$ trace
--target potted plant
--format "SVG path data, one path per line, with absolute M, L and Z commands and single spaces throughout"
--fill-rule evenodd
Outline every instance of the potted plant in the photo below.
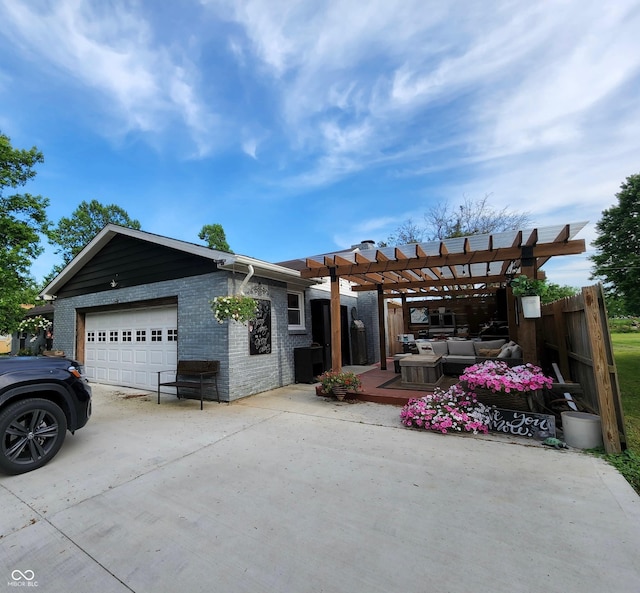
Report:
M 255 299 L 242 295 L 236 296 L 222 296 L 216 297 L 210 302 L 215 319 L 222 324 L 225 320 L 230 319 L 245 324 L 251 320 L 255 319 L 257 311 L 257 303 Z
M 354 393 L 361 389 L 361 380 L 355 373 L 346 371 L 339 371 L 328 370 L 317 378 L 321 384 L 321 392 L 326 395 L 333 394 L 340 400 L 344 399 L 347 393 L 351 392 Z
M 540 367 L 530 363 L 509 367 L 506 362 L 499 360 L 489 360 L 467 367 L 458 379 L 465 384 L 467 389 L 475 393 L 478 400 L 486 404 L 509 409 L 534 411 L 534 395 L 543 388 L 551 388 L 554 379 L 545 375 Z
M 539 318 L 541 315 L 541 298 L 546 292 L 548 288 L 545 280 L 542 280 L 530 278 L 523 274 L 511 280 L 510 286 L 511 286 L 514 296 L 519 297 L 522 306 L 523 316 L 527 318 Z

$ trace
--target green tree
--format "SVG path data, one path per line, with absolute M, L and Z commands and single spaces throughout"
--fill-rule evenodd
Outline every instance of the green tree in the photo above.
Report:
M 598 236 L 593 243 L 597 253 L 591 256 L 594 266 L 593 278 L 602 279 L 606 292 L 614 294 L 624 302 L 624 308 L 628 314 L 636 315 L 640 314 L 640 173 L 628 177 L 621 185 L 621 190 L 615 195 L 619 203 L 602 212 L 602 217 L 596 225 Z
M 547 289 L 545 293 L 541 298 L 541 302 L 544 304 L 548 303 L 567 297 L 573 296 L 579 292 L 579 289 L 568 285 L 561 285 L 554 283 L 547 283 Z
M 12 190 L 24 185 L 37 174 L 33 167 L 44 160 L 42 153 L 34 146 L 30 150 L 13 148 L 9 137 L 0 133 L 0 326 L 0 334 L 13 333 L 24 314 L 21 304 L 32 303 L 35 296 L 33 279 L 30 274 L 31 262 L 43 252 L 40 234 L 48 235 L 49 223 L 46 212 L 49 203 L 48 199 L 39 195 L 32 195 L 28 193 L 5 195 L 7 189 Z
M 198 236 L 201 240 L 205 240 L 209 248 L 218 250 L 230 253 L 234 253 L 231 249 L 227 241 L 224 229 L 221 224 L 217 224 L 204 225 L 201 230 Z
M 83 201 L 70 216 L 61 218 L 52 232 L 51 242 L 59 247 L 55 252 L 62 255 L 63 264 L 55 267 L 54 273 L 58 272 L 72 260 L 107 224 L 112 223 L 125 227 L 140 230 L 139 220 L 131 219 L 125 210 L 118 206 L 113 204 L 105 206 L 96 200 L 89 202 Z

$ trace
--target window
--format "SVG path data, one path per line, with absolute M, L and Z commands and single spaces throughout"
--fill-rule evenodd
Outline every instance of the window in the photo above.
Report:
M 143 330 L 136 330 L 136 342 L 145 342 L 146 340 L 146 330 L 142 329 Z
M 162 340 L 162 329 L 152 329 L 151 332 L 151 341 L 154 342 L 161 342 Z
M 106 331 L 98 331 L 98 342 L 106 342 Z
M 122 342 L 132 342 L 132 331 L 130 330 L 123 330 L 122 333 Z
M 304 329 L 305 325 L 304 318 L 304 295 L 300 292 L 290 292 L 287 294 L 288 304 L 288 326 L 290 330 Z
M 168 329 L 167 332 L 167 341 L 172 342 L 173 342 L 177 341 L 178 337 L 178 330 L 176 329 Z
M 87 332 L 87 342 L 95 342 L 95 332 L 91 331 Z
M 109 334 L 109 341 L 112 342 L 118 342 L 118 331 L 116 330 L 111 330 Z

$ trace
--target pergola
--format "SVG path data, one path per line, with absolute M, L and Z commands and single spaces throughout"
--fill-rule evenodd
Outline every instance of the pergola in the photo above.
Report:
M 350 282 L 354 291 L 376 291 L 378 296 L 378 313 L 380 332 L 380 354 L 381 368 L 386 369 L 386 340 L 384 328 L 384 298 L 394 298 L 459 296 L 476 297 L 485 296 L 507 286 L 515 275 L 524 274 L 533 278 L 542 278 L 545 274 L 539 269 L 552 257 L 584 253 L 585 240 L 574 238 L 587 222 L 576 223 L 471 236 L 376 249 L 371 242 L 368 249 L 361 248 L 306 258 L 306 267 L 300 271 L 302 278 L 330 278 L 331 302 L 332 369 L 339 370 L 342 365 L 339 280 L 343 279 Z M 519 333 L 523 335 L 525 359 L 535 354 L 535 322 L 524 320 Z

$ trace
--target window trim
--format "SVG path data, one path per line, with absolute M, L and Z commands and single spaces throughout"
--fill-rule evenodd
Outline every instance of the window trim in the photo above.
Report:
M 295 310 L 300 312 L 300 324 L 288 324 L 288 330 L 292 331 L 299 330 L 306 330 L 305 307 L 305 303 L 304 292 L 300 291 L 292 290 L 287 290 L 287 319 L 290 310 Z M 289 295 L 296 295 L 298 298 L 298 303 L 299 307 L 295 309 L 289 307 Z

